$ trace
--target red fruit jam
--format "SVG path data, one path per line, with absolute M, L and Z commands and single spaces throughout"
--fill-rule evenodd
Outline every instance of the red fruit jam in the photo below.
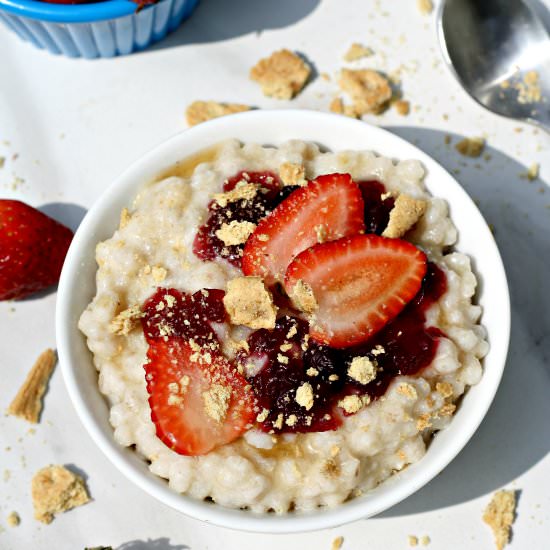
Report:
M 216 289 L 202 289 L 191 295 L 174 289 L 158 288 L 156 292 L 145 302 L 142 308 L 143 314 L 142 325 L 145 336 L 148 341 L 158 338 L 179 337 L 188 340 L 193 339 L 199 345 L 220 345 L 216 333 L 216 325 L 227 321 L 227 315 L 223 303 L 224 291 Z
M 390 196 L 382 198 L 386 192 L 385 186 L 380 182 L 374 180 L 358 182 L 363 198 L 364 203 L 365 223 L 365 229 L 366 233 L 374 233 L 380 236 L 388 224 L 390 213 L 393 208 L 395 200 Z
M 279 179 L 275 174 L 268 172 L 240 172 L 235 176 L 225 181 L 223 188 L 224 192 L 231 191 L 241 181 L 258 184 L 260 187 L 255 197 L 250 200 L 243 199 L 229 203 L 225 207 L 221 207 L 217 202 L 212 201 L 208 207 L 209 213 L 206 223 L 199 228 L 194 241 L 193 250 L 196 256 L 202 260 L 209 261 L 219 258 L 223 258 L 235 266 L 240 268 L 244 244 L 228 246 L 216 236 L 216 231 L 220 229 L 224 223 L 228 224 L 232 221 L 248 221 L 256 224 L 267 215 L 294 190 L 296 186 L 289 186 L 283 187 Z
M 425 310 L 444 294 L 447 286 L 445 274 L 434 263 L 428 263 L 428 270 L 418 294 L 394 320 L 367 342 L 354 348 L 336 349 L 307 340 L 308 324 L 303 320 L 288 316 L 278 319 L 275 329 L 254 331 L 248 339 L 249 353 L 239 353 L 238 361 L 245 366 L 258 369 L 257 373 L 249 379 L 260 407 L 270 411 L 261 426 L 264 431 L 287 432 L 300 432 L 323 431 L 335 429 L 342 423 L 343 410 L 337 407 L 337 401 L 350 394 L 369 395 L 373 400 L 384 394 L 391 381 L 398 375 L 415 375 L 431 363 L 437 350 L 438 340 L 443 334 L 439 329 L 425 326 Z M 375 381 L 363 386 L 348 376 L 347 371 L 352 359 L 358 356 L 365 356 L 378 363 L 378 373 Z M 311 385 L 315 398 L 312 406 L 308 411 L 296 402 L 296 391 L 305 381 Z M 284 423 L 291 415 L 295 416 L 290 425 Z M 277 423 L 280 414 L 284 420 L 282 426 Z

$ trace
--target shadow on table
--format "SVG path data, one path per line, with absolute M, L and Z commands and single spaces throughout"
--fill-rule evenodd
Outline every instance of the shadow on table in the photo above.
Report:
M 181 27 L 157 44 L 151 47 L 146 51 L 151 51 L 188 44 L 222 41 L 255 32 L 259 33 L 265 30 L 275 29 L 288 27 L 304 18 L 316 8 L 321 0 L 264 0 L 260 2 L 253 0 L 202 0 L 188 21 L 183 22 Z
M 470 442 L 458 456 L 442 473 L 414 495 L 377 517 L 388 518 L 443 508 L 479 497 L 507 484 L 536 465 L 550 450 L 550 339 L 547 334 L 550 324 L 550 294 L 548 284 L 550 276 L 550 188 L 541 181 L 529 182 L 519 176 L 527 168 L 489 146 L 484 151 L 492 157 L 489 161 L 482 159 L 467 159 L 459 155 L 452 146 L 463 137 L 434 130 L 409 127 L 393 127 L 388 130 L 414 143 L 450 171 L 459 170 L 455 176 L 478 205 L 488 223 L 494 226 L 495 237 L 506 268 L 512 303 L 512 331 L 509 354 L 501 385 L 489 412 Z M 533 149 L 537 140 L 528 129 L 524 138 L 533 142 Z M 450 146 L 444 143 L 445 135 L 452 135 Z M 488 276 L 483 284 L 488 285 L 492 282 Z
M 74 232 L 77 229 L 87 212 L 85 208 L 79 205 L 71 203 L 49 203 L 37 208 L 43 213 L 49 216 L 68 227 Z
M 149 539 L 145 541 L 139 540 L 130 541 L 117 547 L 116 550 L 187 550 L 190 548 L 185 545 L 175 544 L 171 544 L 168 538 L 162 537 L 164 538 L 153 539 L 155 540 Z

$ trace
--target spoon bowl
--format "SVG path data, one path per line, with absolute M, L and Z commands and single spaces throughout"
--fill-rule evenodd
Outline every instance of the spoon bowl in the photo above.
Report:
M 522 0 L 449 0 L 443 0 L 437 15 L 437 31 L 445 63 L 468 93 L 479 103 L 491 111 L 503 116 L 540 125 L 550 132 L 550 36 L 536 12 Z

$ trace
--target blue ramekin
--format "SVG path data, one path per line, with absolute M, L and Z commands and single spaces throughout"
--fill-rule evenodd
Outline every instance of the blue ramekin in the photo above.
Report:
M 69 57 L 95 58 L 129 54 L 143 49 L 164 37 L 179 26 L 183 20 L 189 16 L 197 4 L 199 0 L 161 0 L 156 4 L 148 6 L 137 12 L 137 4 L 130 0 L 108 0 L 95 3 L 74 5 L 49 3 L 33 0 L 0 0 L 0 20 L 24 40 L 40 48 L 55 54 L 62 54 Z

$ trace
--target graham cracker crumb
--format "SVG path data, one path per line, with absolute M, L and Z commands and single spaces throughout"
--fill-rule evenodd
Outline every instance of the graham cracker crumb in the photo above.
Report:
M 374 53 L 372 49 L 359 43 L 353 43 L 345 54 L 344 56 L 344 60 L 350 62 L 358 60 L 370 56 Z
M 250 71 L 250 78 L 260 84 L 264 95 L 269 97 L 273 97 L 278 99 L 289 100 L 302 90 L 306 83 L 310 75 L 311 69 L 299 56 L 287 49 L 283 49 L 273 53 L 269 57 L 261 59 Z
M 277 308 L 273 303 L 273 299 L 271 294 L 265 287 L 263 281 L 260 277 L 238 277 L 229 281 L 227 287 L 227 291 L 223 299 L 223 303 L 232 323 L 236 325 L 243 325 L 254 329 L 258 329 L 262 328 L 271 329 L 275 327 Z
M 539 171 L 540 167 L 538 163 L 534 163 L 529 166 L 529 167 L 526 173 L 520 174 L 520 177 L 525 178 L 530 181 L 532 181 L 536 180 L 539 176 Z
M 399 115 L 403 116 L 407 116 L 409 114 L 410 110 L 410 102 L 405 100 L 400 99 L 402 100 L 394 101 L 393 106 Z
M 15 511 L 12 511 L 7 517 L 7 522 L 10 527 L 15 527 L 19 525 L 20 523 L 20 518 L 19 514 Z
M 45 391 L 50 377 L 57 361 L 56 353 L 52 349 L 48 349 L 39 356 L 13 400 L 7 409 L 6 413 L 26 420 L 31 423 L 38 423 L 42 407 L 42 397 Z
M 521 82 L 514 85 L 514 86 L 518 91 L 518 102 L 522 104 L 526 104 L 540 102 L 542 99 L 542 95 L 539 80 L 539 75 L 537 71 L 528 71 L 524 76 Z
M 295 425 L 297 423 L 298 419 L 296 415 L 294 414 L 292 414 L 286 419 L 285 424 L 291 427 Z
M 283 426 L 283 420 L 284 418 L 282 413 L 279 413 L 276 420 L 273 424 L 274 428 L 281 430 Z
M 223 193 L 218 193 L 213 195 L 214 200 L 222 207 L 226 207 L 228 203 L 235 202 L 239 200 L 251 200 L 256 196 L 258 188 L 258 184 L 251 184 L 243 180 L 236 185 L 235 188 L 230 191 Z
M 311 367 L 306 370 L 306 374 L 311 377 L 317 376 L 319 373 L 319 371 L 313 367 Z
M 38 471 L 33 477 L 31 488 L 35 519 L 47 524 L 53 520 L 55 514 L 67 511 L 75 507 L 85 504 L 90 500 L 85 485 L 84 480 L 79 476 L 60 465 L 50 465 Z
M 433 4 L 432 0 L 417 0 L 417 7 L 421 14 L 424 15 L 428 15 L 432 13 L 433 9 Z
M 111 321 L 109 325 L 109 331 L 113 334 L 124 336 L 129 334 L 139 324 L 139 320 L 144 316 L 139 305 L 134 305 L 124 310 L 115 316 Z
M 367 69 L 359 70 L 342 69 L 339 81 L 340 88 L 345 92 L 349 94 L 352 100 L 355 113 L 359 116 L 370 113 L 377 114 L 381 113 L 386 108 L 388 103 L 392 96 L 392 91 L 389 81 L 383 76 L 376 71 Z
M 421 537 L 420 542 L 423 546 L 426 546 L 430 544 L 431 540 L 429 536 L 425 535 Z
M 312 313 L 318 309 L 318 304 L 314 295 L 313 290 L 310 285 L 303 280 L 299 279 L 296 283 L 290 290 L 290 296 L 292 304 L 298 309 L 306 313 Z
M 282 181 L 285 186 L 303 186 L 307 184 L 305 177 L 305 169 L 303 165 L 290 163 L 291 162 L 284 162 L 279 168 L 279 175 Z
M 447 382 L 440 382 L 436 383 L 436 391 L 445 398 L 447 398 L 452 396 L 454 392 L 452 384 L 451 384 Z
M 295 399 L 298 404 L 308 410 L 312 409 L 314 402 L 314 396 L 312 387 L 310 383 L 304 382 L 296 391 L 296 397 Z
M 226 246 L 239 245 L 245 243 L 249 237 L 254 231 L 257 225 L 248 221 L 240 221 L 232 220 L 229 224 L 225 223 L 214 233 Z
M 220 384 L 212 384 L 209 390 L 203 393 L 202 395 L 206 412 L 210 418 L 219 423 L 223 422 L 227 413 L 231 396 L 231 392 L 230 388 Z
M 408 540 L 409 546 L 414 547 L 416 547 L 418 544 L 418 537 L 414 535 L 408 535 Z
M 438 414 L 439 417 L 452 416 L 456 409 L 456 405 L 452 404 L 453 403 L 449 403 L 444 405 L 439 409 Z
M 427 202 L 423 200 L 418 200 L 401 193 L 395 201 L 394 206 L 390 213 L 389 223 L 382 234 L 382 236 L 390 238 L 400 238 L 422 217 L 426 210 Z
M 410 399 L 416 399 L 418 395 L 416 389 L 412 384 L 406 383 L 402 383 L 398 386 L 397 390 L 397 394 L 398 393 L 405 396 Z
M 336 478 L 340 476 L 341 470 L 340 465 L 332 458 L 325 461 L 321 469 L 322 474 L 329 478 Z
M 336 404 L 349 414 L 353 414 L 357 412 L 362 408 L 365 403 L 365 400 L 355 394 L 346 396 Z M 367 395 L 363 397 L 368 397 Z
M 128 209 L 127 208 L 123 208 L 121 212 L 119 225 L 119 229 L 122 229 L 126 227 L 130 221 L 131 220 L 131 216 Z
M 422 431 L 432 426 L 431 419 L 431 415 L 430 413 L 421 414 L 417 421 L 416 426 L 418 431 Z
M 516 495 L 514 491 L 508 490 L 502 490 L 495 493 L 491 501 L 488 505 L 483 515 L 483 521 L 492 529 L 497 550 L 502 550 L 510 540 L 511 528 L 515 518 L 516 500 Z
M 263 408 L 261 412 L 257 415 L 256 420 L 258 422 L 264 422 L 267 418 L 269 414 L 269 410 L 265 408 Z
M 341 98 L 337 97 L 332 100 L 329 106 L 330 111 L 334 113 L 344 115 L 352 118 L 356 118 L 360 115 L 356 111 L 352 105 L 345 105 Z
M 338 537 L 337 537 L 332 541 L 332 545 L 331 550 L 340 550 L 342 547 L 344 540 L 345 539 L 341 536 Z
M 461 155 L 473 158 L 479 157 L 482 153 L 485 146 L 485 140 L 480 137 L 475 137 L 473 138 L 465 138 L 456 144 L 455 148 Z
M 369 359 L 368 357 L 362 356 L 354 357 L 348 369 L 347 373 L 349 377 L 363 385 L 365 385 L 373 381 L 377 375 L 377 364 Z
M 165 268 L 158 266 L 154 266 L 152 269 L 152 276 L 154 280 L 156 283 L 160 283 L 164 281 L 167 275 L 167 271 Z
M 193 126 L 215 118 L 240 112 L 251 110 L 251 107 L 246 105 L 234 103 L 221 103 L 213 101 L 195 101 L 188 106 L 186 110 L 186 118 L 188 125 Z

